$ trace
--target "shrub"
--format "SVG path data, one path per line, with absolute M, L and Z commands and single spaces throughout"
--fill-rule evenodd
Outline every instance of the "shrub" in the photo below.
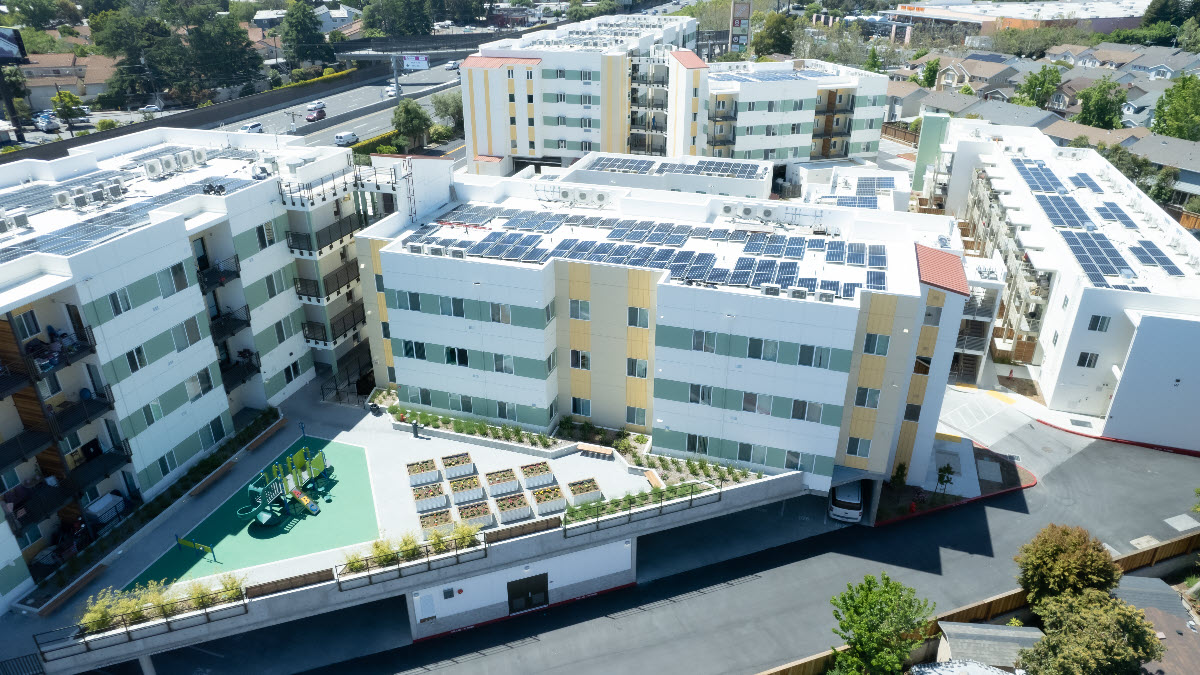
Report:
M 475 537 L 480 527 L 460 522 L 453 529 L 451 535 L 451 539 L 459 549 L 474 547 L 478 542 Z
M 754 474 L 754 477 L 757 478 L 762 478 L 763 474 L 762 473 L 762 469 L 760 469 L 759 468 L 758 473 Z
M 304 69 L 300 68 L 295 68 L 290 71 L 290 76 L 292 83 L 296 83 L 306 80 Z
M 112 120 L 104 119 L 96 123 L 96 131 L 107 131 L 110 129 L 117 129 L 117 120 Z
M 398 154 L 396 147 L 391 145 L 380 145 L 375 148 L 374 153 L 381 154 Z
M 242 591 L 246 577 L 237 575 L 233 573 L 228 573 L 220 576 L 218 581 L 221 601 L 226 602 L 231 602 L 240 599 L 242 595 Z
M 344 571 L 351 573 L 361 572 L 366 570 L 366 564 L 361 553 L 357 552 L 353 552 L 345 555 L 344 560 Z
M 16 152 L 20 150 L 20 147 L 15 145 L 8 145 L 0 149 L 0 154 L 6 154 Z
M 193 609 L 203 609 L 215 604 L 217 597 L 207 583 L 200 581 L 192 581 L 184 587 L 184 594 L 189 600 L 190 607 Z
M 1045 599 L 1065 593 L 1078 593 L 1090 587 L 1107 592 L 1118 584 L 1122 572 L 1113 561 L 1111 555 L 1101 542 L 1082 527 L 1051 524 L 1044 528 L 1027 544 L 1023 545 L 1014 559 L 1019 567 L 1018 583 L 1027 591 L 1029 602 L 1033 605 Z
M 440 419 L 441 424 L 444 426 L 450 426 L 453 420 L 449 417 L 443 415 Z
M 401 412 L 401 408 L 396 404 L 392 404 L 387 408 L 387 412 L 392 415 L 396 415 L 396 414 Z
M 623 455 L 626 455 L 632 452 L 632 445 L 628 439 L 624 438 L 620 438 L 613 443 L 613 448 Z
M 541 444 L 543 448 L 547 448 L 551 446 L 551 441 L 549 437 L 548 437 L 543 434 L 538 434 L 538 440 L 540 444 Z
M 399 561 L 399 555 L 395 544 L 391 539 L 382 538 L 373 542 L 371 556 L 375 560 L 376 564 L 383 566 L 389 566 L 395 564 Z
M 75 132 L 75 137 L 81 137 L 86 136 L 91 134 L 92 132 L 88 130 L 82 130 Z
M 448 142 L 455 137 L 455 130 L 451 127 L 439 124 L 433 124 L 429 130 L 430 142 L 437 144 L 443 144 Z
M 327 76 L 335 74 L 337 71 L 331 67 L 323 68 L 322 75 Z
M 636 466 L 640 467 L 644 466 L 644 462 L 640 453 L 635 453 L 633 456 L 633 460 Z
M 464 423 L 460 420 L 454 420 L 452 426 L 453 430 L 457 433 L 463 433 L 465 428 Z
M 635 442 L 643 446 L 648 440 L 646 436 L 642 434 L 638 434 L 634 439 Z
M 439 531 L 435 530 L 430 538 L 429 543 L 434 553 L 444 553 L 448 548 L 444 535 Z
M 399 551 L 401 556 L 407 561 L 413 561 L 420 557 L 422 550 L 415 536 L 411 533 L 407 533 L 402 536 L 399 545 Z
M 243 97 L 252 95 L 256 93 L 256 89 L 253 83 L 247 83 L 239 90 L 238 97 Z
M 896 465 L 894 473 L 890 481 L 890 486 L 894 489 L 898 489 L 904 486 L 907 474 L 907 463 L 901 462 Z

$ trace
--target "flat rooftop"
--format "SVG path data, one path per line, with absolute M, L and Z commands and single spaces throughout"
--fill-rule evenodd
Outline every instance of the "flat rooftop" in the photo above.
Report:
M 796 59 L 779 62 L 717 62 L 709 64 L 709 86 L 712 93 L 739 91 L 741 84 L 748 83 L 810 81 L 829 87 L 854 86 L 860 77 L 877 77 L 886 80 L 885 76 L 838 64 L 812 59 Z
M 480 54 L 484 56 L 496 56 L 510 52 L 545 52 L 564 51 L 605 53 L 616 50 L 627 50 L 636 45 L 643 39 L 658 36 L 667 28 L 682 28 L 692 19 L 688 17 L 629 15 L 611 15 L 532 33 L 518 38 L 498 41 L 481 45 Z
M 917 5 L 900 4 L 895 10 L 887 10 L 884 14 L 920 17 L 937 17 L 959 15 L 977 15 L 984 19 L 1015 18 L 1038 20 L 1137 17 L 1144 15 L 1150 0 L 1123 0 L 1119 2 L 1074 2 L 1068 1 L 1017 3 L 1009 2 L 978 2 L 961 4 L 955 3 L 924 3 Z
M 593 153 L 588 160 L 575 163 L 561 179 L 567 181 L 571 180 L 571 174 L 577 171 L 586 171 L 627 174 L 639 174 L 650 178 L 668 175 L 686 175 L 757 180 L 768 177 L 773 169 L 773 163 L 768 161 L 738 160 L 689 156 L 665 159 L 630 157 L 626 155 Z
M 817 183 L 809 182 L 804 198 L 805 203 L 872 209 L 895 210 L 895 202 L 892 197 L 892 192 L 899 191 L 906 195 L 911 192 L 911 182 L 906 172 L 863 167 L 839 167 L 834 169 L 828 183 Z

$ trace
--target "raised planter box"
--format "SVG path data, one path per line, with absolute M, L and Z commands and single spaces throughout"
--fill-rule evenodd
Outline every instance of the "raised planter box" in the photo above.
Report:
M 458 507 L 459 520 L 469 525 L 475 526 L 481 529 L 493 526 L 495 522 L 494 516 L 491 511 L 489 505 L 485 502 L 482 502 Z
M 521 466 L 520 469 L 523 476 L 526 488 L 533 489 L 555 483 L 555 477 L 552 470 L 547 462 L 537 462 L 535 463 Z
M 475 472 L 475 467 L 469 453 L 461 453 L 441 458 L 448 479 L 454 478 L 471 474 Z
M 439 532 L 443 535 L 449 535 L 454 527 L 454 522 L 450 510 L 447 509 L 421 515 L 420 518 L 420 524 L 421 530 L 425 539 L 431 538 L 434 532 Z
M 568 484 L 567 488 L 570 498 L 570 503 L 577 507 L 583 504 L 602 500 L 603 496 L 601 490 L 595 480 L 591 478 L 586 478 Z
M 407 465 L 410 483 L 411 486 L 416 486 L 423 485 L 439 481 L 441 478 L 441 473 L 433 459 L 429 459 L 418 462 L 411 463 Z
M 513 495 L 499 498 L 496 500 L 499 518 L 502 523 L 508 523 L 527 518 L 533 513 L 523 493 L 518 493 Z
M 495 497 L 512 493 L 521 490 L 521 486 L 514 471 L 510 468 L 486 474 L 486 480 L 490 494 Z
M 463 504 L 479 500 L 485 498 L 485 493 L 483 488 L 480 484 L 478 476 L 472 475 L 449 481 L 450 485 L 452 497 L 455 504 Z
M 556 484 L 538 489 L 532 491 L 535 503 L 537 514 L 541 516 L 560 511 L 565 510 L 566 502 L 561 489 Z
M 441 482 L 428 485 L 420 486 L 413 489 L 414 501 L 418 512 L 428 511 L 436 509 L 445 508 L 449 502 L 448 498 L 445 494 Z

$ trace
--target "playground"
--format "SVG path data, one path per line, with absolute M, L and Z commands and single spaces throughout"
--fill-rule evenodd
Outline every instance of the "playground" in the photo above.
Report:
M 239 489 L 190 532 L 176 534 L 177 544 L 143 571 L 128 587 L 154 580 L 164 580 L 168 583 L 217 575 L 375 540 L 379 534 L 365 448 L 308 436 L 297 440 L 253 479 Z

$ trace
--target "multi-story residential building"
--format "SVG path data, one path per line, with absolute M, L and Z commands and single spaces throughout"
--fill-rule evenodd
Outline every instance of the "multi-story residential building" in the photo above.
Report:
M 817 493 L 853 479 L 885 479 L 903 462 L 918 484 L 924 476 L 968 289 L 952 219 L 895 210 L 890 176 L 846 175 L 835 179 L 838 191 L 791 204 L 763 199 L 774 169 L 771 162 L 697 158 L 661 159 L 594 153 L 564 172 L 504 177 L 451 173 L 435 160 L 411 160 L 419 207 L 382 220 L 359 234 L 378 292 L 368 317 L 378 382 L 393 382 L 402 400 L 415 407 L 548 432 L 565 416 L 651 435 L 655 452 L 684 456 L 705 456 L 769 472 L 804 471 Z
M 463 61 L 464 105 L 468 151 L 477 172 L 488 172 L 496 158 L 567 165 L 593 151 L 669 156 L 701 156 L 800 162 L 816 159 L 871 156 L 877 150 L 886 99 L 886 77 L 812 59 L 764 63 L 706 63 L 690 50 L 695 41 L 695 21 L 684 17 L 602 17 L 602 18 L 481 46 L 479 53 Z
M 0 533 L 0 602 L 3 606 L 89 543 L 134 503 L 153 497 L 261 409 L 276 404 L 313 378 L 315 360 L 332 366 L 353 346 L 355 330 L 365 321 L 351 234 L 362 225 L 352 187 L 354 175 L 347 149 L 306 148 L 286 138 L 160 128 L 93 144 L 66 158 L 49 161 L 27 160 L 6 165 L 0 184 L 0 220 L 3 224 L 0 276 L 0 470 L 6 526 Z
M 1027 365 L 1050 409 L 1094 417 L 1088 433 L 1177 448 L 1200 449 L 1192 427 L 1179 413 L 1190 405 L 1190 388 L 1200 375 L 1200 362 L 1184 357 L 1200 335 L 1200 243 L 1093 149 L 1059 147 L 1034 128 L 990 126 L 980 121 L 928 116 L 917 155 L 918 188 L 945 202 L 946 212 L 963 220 L 969 254 L 1001 259 L 1007 270 L 1004 295 L 990 340 L 991 357 Z

